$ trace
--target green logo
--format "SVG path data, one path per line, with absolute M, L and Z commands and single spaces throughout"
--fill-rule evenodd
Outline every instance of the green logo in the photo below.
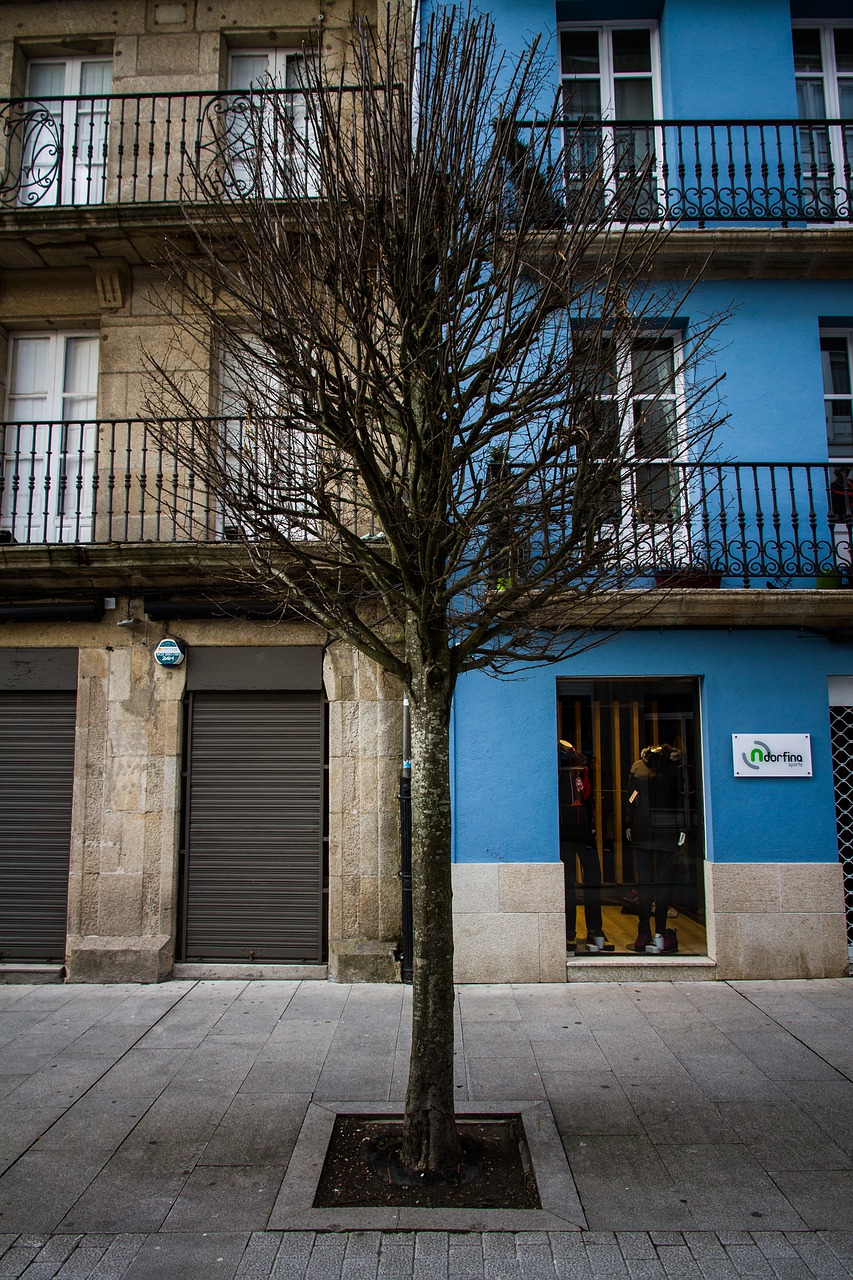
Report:
M 750 752 L 750 760 L 754 762 L 763 763 L 764 761 L 764 754 L 760 748 L 756 747 Z

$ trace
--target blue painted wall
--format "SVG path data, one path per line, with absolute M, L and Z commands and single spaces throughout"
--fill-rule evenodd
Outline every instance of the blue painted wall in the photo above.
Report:
M 779 631 L 643 631 L 615 637 L 602 646 L 551 667 L 530 671 L 521 680 L 498 680 L 473 672 L 460 679 L 454 705 L 454 857 L 458 862 L 558 860 L 558 827 L 556 750 L 556 683 L 557 677 L 700 676 L 707 855 L 712 861 L 837 861 L 828 712 L 827 676 L 853 672 L 853 645 L 834 645 L 819 637 Z M 813 775 L 811 779 L 734 779 L 730 735 L 735 732 L 807 732 L 812 735 Z

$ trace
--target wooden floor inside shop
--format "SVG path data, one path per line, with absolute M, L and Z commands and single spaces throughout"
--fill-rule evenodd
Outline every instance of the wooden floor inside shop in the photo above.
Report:
M 635 954 L 634 945 L 637 936 L 638 918 L 636 914 L 623 914 L 620 906 L 604 903 L 602 907 L 603 926 L 608 942 L 614 945 L 616 953 Z M 678 941 L 678 955 L 707 956 L 706 927 L 687 914 L 680 913 L 668 919 L 667 927 L 676 930 Z M 587 936 L 582 905 L 577 913 L 577 937 L 580 943 L 578 955 L 586 955 L 581 942 Z

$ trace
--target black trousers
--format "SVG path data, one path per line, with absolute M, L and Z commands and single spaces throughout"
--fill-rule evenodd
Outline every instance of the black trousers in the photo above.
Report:
M 675 851 L 660 851 L 634 846 L 636 869 L 639 916 L 638 931 L 651 933 L 651 906 L 654 901 L 655 933 L 663 934 L 666 927 L 668 907 L 672 905 L 675 892 L 674 877 Z
M 597 934 L 602 933 L 601 888 L 601 871 L 597 851 L 594 847 L 569 840 L 560 840 L 560 854 L 564 867 L 566 911 L 566 938 L 574 938 L 576 931 L 577 899 L 576 864 L 580 862 L 584 893 L 584 910 L 587 932 Z

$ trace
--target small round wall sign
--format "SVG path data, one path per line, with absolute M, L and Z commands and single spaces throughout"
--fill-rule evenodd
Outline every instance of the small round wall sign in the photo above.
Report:
M 179 666 L 185 661 L 185 648 L 182 642 L 167 637 L 159 642 L 154 652 L 155 661 L 161 666 L 170 668 Z

